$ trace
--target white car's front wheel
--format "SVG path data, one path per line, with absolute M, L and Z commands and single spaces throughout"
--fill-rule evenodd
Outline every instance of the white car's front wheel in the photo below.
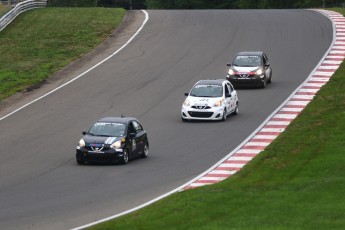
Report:
M 222 121 L 225 121 L 227 118 L 227 113 L 226 109 L 224 109 L 222 119 Z
M 236 115 L 237 115 L 239 111 L 239 105 L 237 101 L 236 106 L 236 107 L 233 113 L 231 114 Z

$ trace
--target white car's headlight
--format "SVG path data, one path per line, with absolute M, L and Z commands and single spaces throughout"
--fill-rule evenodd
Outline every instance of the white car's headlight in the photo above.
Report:
M 234 75 L 234 71 L 231 67 L 228 72 L 229 75 Z
M 257 75 L 262 75 L 263 74 L 263 70 L 260 68 L 254 73 Z
M 114 149 L 117 149 L 121 147 L 121 140 L 114 142 L 110 147 Z
M 183 104 L 185 106 L 190 106 L 190 101 L 187 99 L 186 98 Z
M 85 141 L 82 139 L 80 139 L 78 146 L 80 147 L 84 147 L 85 145 Z
M 217 107 L 221 106 L 224 100 L 225 99 L 221 99 L 217 101 L 216 101 L 214 105 L 216 107 Z

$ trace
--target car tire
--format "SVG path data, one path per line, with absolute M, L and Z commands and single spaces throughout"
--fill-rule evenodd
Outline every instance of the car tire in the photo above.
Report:
M 222 121 L 226 121 L 227 117 L 227 112 L 225 107 L 222 118 Z
M 76 161 L 78 165 L 84 165 L 86 163 L 82 160 L 78 159 Z
M 123 157 L 121 163 L 125 165 L 126 163 L 127 165 L 129 158 L 128 151 L 126 148 L 123 153 Z
M 239 111 L 239 105 L 237 101 L 236 106 L 236 107 L 233 113 L 231 114 L 233 115 L 237 115 Z
M 264 88 L 262 89 L 266 88 L 267 84 L 267 80 L 264 80 L 262 83 L 261 88 Z
M 148 143 L 145 143 L 144 147 L 143 152 L 141 155 L 141 158 L 147 158 L 149 153 L 149 147 Z
M 268 83 L 270 84 L 272 81 L 272 70 L 269 78 L 267 82 Z

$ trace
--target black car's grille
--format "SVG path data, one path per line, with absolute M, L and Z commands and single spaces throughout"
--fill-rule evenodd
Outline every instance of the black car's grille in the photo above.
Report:
M 99 144 L 90 144 L 84 147 L 89 151 L 105 151 L 110 149 L 110 146 L 109 145 Z
M 192 117 L 207 118 L 211 117 L 213 114 L 213 112 L 195 112 L 191 111 L 187 113 Z
M 246 74 L 237 74 L 239 75 L 234 75 L 237 76 L 239 78 L 248 78 L 254 75 Z
M 239 77 L 244 78 L 248 78 L 250 76 L 247 74 L 242 74 L 240 75 L 239 76 Z
M 212 107 L 208 106 L 191 106 L 191 108 L 198 109 L 209 109 Z

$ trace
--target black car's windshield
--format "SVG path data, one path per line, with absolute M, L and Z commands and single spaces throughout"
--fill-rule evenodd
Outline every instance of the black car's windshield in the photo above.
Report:
M 121 123 L 105 122 L 97 122 L 92 126 L 88 132 L 89 134 L 97 136 L 103 136 L 120 137 L 125 135 L 125 124 Z
M 222 97 L 223 93 L 223 90 L 222 85 L 214 85 L 198 84 L 200 85 L 196 85 L 192 90 L 191 89 L 190 96 L 201 97 Z
M 237 56 L 233 62 L 233 66 L 250 67 L 254 67 L 261 66 L 261 58 L 258 56 Z

